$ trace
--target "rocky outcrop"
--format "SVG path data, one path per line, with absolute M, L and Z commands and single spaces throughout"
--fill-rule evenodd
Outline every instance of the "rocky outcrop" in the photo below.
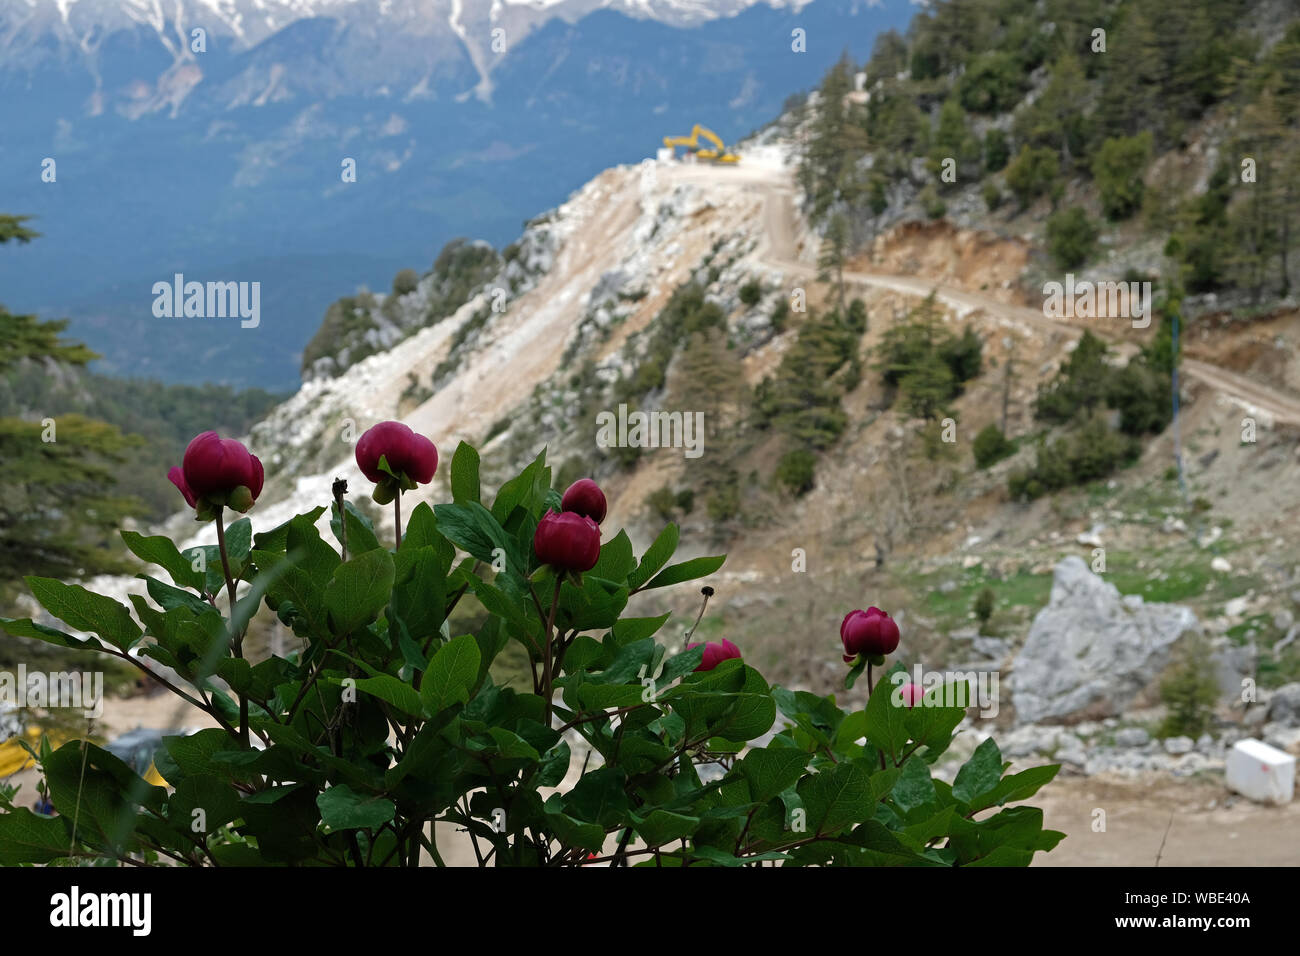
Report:
M 1290 683 L 1277 688 L 1272 693 L 1269 704 L 1268 716 L 1269 721 L 1292 727 L 1300 726 L 1300 683 Z
M 1121 596 L 1116 588 L 1091 572 L 1083 559 L 1073 555 L 1056 564 L 1050 602 L 1035 617 L 1026 642 L 1014 661 L 1010 687 L 1018 724 L 1049 721 L 1075 716 L 1101 717 L 1120 714 L 1159 677 L 1169 663 L 1171 648 L 1183 635 L 1200 627 L 1192 610 L 1178 605 L 1147 604 L 1138 596 Z

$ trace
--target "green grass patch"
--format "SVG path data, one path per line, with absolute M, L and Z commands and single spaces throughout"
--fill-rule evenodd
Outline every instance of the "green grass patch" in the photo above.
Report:
M 1051 592 L 1052 573 L 1033 574 L 1024 570 L 1003 579 L 990 578 L 982 567 L 934 572 L 921 578 L 921 585 L 924 589 L 923 605 L 927 614 L 936 617 L 943 624 L 950 627 L 971 623 L 970 616 L 978 593 L 986 587 L 994 592 L 994 621 L 998 621 L 999 613 L 1012 608 L 1028 608 L 1036 610 L 1046 604 Z M 957 586 L 945 591 L 940 588 L 946 582 L 955 582 Z

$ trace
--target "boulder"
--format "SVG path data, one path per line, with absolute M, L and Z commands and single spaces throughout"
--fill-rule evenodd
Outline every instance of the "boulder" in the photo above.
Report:
M 1115 743 L 1116 747 L 1131 748 L 1143 747 L 1150 742 L 1150 735 L 1146 730 L 1140 727 L 1128 727 L 1117 731 L 1115 735 Z
M 1224 700 L 1240 700 L 1242 695 L 1243 681 L 1247 678 L 1255 678 L 1257 651 L 1254 642 L 1240 645 L 1225 637 L 1219 637 L 1212 642 L 1211 660 L 1216 682 Z
M 1283 685 L 1275 689 L 1271 696 L 1267 713 L 1269 722 L 1279 723 L 1292 726 L 1300 725 L 1300 682 Z
M 1193 611 L 1178 605 L 1144 603 L 1139 596 L 1121 596 L 1116 588 L 1095 575 L 1081 558 L 1072 555 L 1056 564 L 1050 600 L 1034 619 L 1027 640 L 1014 661 L 1010 687 L 1018 723 L 1057 720 L 1078 714 L 1093 718 L 1120 714 L 1129 708 L 1135 698 L 1155 682 L 1168 665 L 1173 645 L 1185 634 L 1200 629 Z

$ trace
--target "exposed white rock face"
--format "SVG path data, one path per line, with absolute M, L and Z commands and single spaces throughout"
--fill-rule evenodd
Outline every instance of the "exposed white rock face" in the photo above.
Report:
M 1121 714 L 1139 693 L 1148 687 L 1168 665 L 1171 648 L 1184 634 L 1200 628 L 1193 611 L 1178 605 L 1147 604 L 1138 596 L 1121 596 L 1116 588 L 1091 572 L 1084 560 L 1071 555 L 1056 565 L 1050 602 L 1034 619 L 1028 638 L 1014 662 L 1010 685 L 1018 723 L 1029 723 L 1062 718 L 1085 711 L 1094 716 Z

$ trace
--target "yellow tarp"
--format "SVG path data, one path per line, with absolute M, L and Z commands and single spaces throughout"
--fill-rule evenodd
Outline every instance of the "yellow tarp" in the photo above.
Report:
M 20 737 L 16 736 L 0 743 L 0 779 L 34 765 L 34 762 L 27 751 L 20 742 Z M 30 727 L 21 736 L 33 749 L 37 749 L 42 733 L 38 728 Z M 51 733 L 50 738 L 53 746 L 58 746 L 66 740 L 66 736 Z
M 34 761 L 20 743 L 18 736 L 0 743 L 0 780 L 34 765 Z M 155 786 L 169 786 L 152 763 L 144 775 L 145 781 Z M 37 748 L 42 735 L 40 729 L 32 727 L 26 730 L 23 737 L 33 749 Z M 48 733 L 52 748 L 57 748 L 72 738 L 61 733 Z

